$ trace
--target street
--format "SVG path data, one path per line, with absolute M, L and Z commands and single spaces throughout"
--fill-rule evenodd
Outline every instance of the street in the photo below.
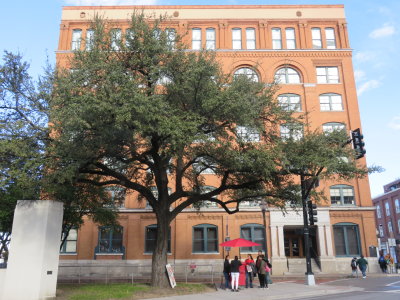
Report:
M 348 293 L 344 293 L 332 295 L 323 295 L 315 297 L 311 297 L 297 298 L 295 299 L 308 299 L 312 300 L 321 299 L 327 300 L 334 299 L 359 300 L 379 299 L 392 300 L 396 300 L 400 299 L 400 276 L 391 276 L 389 277 L 371 277 L 364 279 L 358 278 L 344 279 L 332 281 L 325 283 L 320 284 L 323 285 L 336 286 L 339 290 L 341 286 L 342 287 L 358 287 L 364 289 L 363 291 L 355 291 Z

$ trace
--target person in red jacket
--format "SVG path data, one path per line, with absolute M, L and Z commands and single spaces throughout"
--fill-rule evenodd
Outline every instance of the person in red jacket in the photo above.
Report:
M 255 271 L 255 263 L 251 254 L 248 254 L 248 256 L 246 260 L 245 261 L 245 266 L 246 282 L 245 287 L 248 288 L 248 287 L 253 288 L 253 278 Z

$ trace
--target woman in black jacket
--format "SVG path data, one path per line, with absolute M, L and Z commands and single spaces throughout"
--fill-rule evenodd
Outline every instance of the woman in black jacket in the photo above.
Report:
M 239 291 L 238 287 L 239 279 L 239 268 L 242 264 L 240 260 L 239 262 L 238 256 L 235 256 L 235 259 L 231 261 L 230 268 L 231 275 L 232 281 L 231 286 L 233 292 L 234 290 L 237 292 Z
M 225 289 L 230 289 L 230 279 L 229 281 L 230 273 L 230 268 L 229 255 L 227 255 L 225 256 L 223 272 L 225 279 Z

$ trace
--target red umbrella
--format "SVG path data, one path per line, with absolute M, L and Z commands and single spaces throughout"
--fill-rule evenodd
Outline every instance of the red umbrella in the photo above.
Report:
M 227 241 L 220 244 L 220 246 L 227 247 L 247 247 L 256 246 L 260 246 L 260 244 L 244 239 L 240 238 L 238 238 L 236 239 Z

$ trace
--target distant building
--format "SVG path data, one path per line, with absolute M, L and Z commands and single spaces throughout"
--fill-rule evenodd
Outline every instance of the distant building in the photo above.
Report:
M 60 31 L 59 47 L 56 53 L 58 64 L 65 66 L 74 49 L 85 49 L 93 33 L 90 27 L 91 18 L 97 13 L 110 20 L 113 29 L 120 33 L 127 29 L 130 14 L 136 9 L 146 14 L 167 15 L 172 17 L 163 26 L 184 35 L 184 40 L 192 51 L 207 49 L 215 51 L 225 73 L 233 75 L 242 74 L 264 82 L 272 82 L 275 78 L 279 78 L 281 86 L 275 97 L 285 106 L 307 115 L 311 131 L 318 128 L 329 131 L 341 128 L 352 130 L 361 127 L 352 60 L 352 50 L 350 46 L 344 9 L 344 5 L 250 5 L 228 6 L 131 6 L 63 7 Z M 232 239 L 243 237 L 264 245 L 265 238 L 268 246 L 268 256 L 272 259 L 274 275 L 299 272 L 304 274 L 305 268 L 300 269 L 295 267 L 304 262 L 303 223 L 302 216 L 289 208 L 285 216 L 278 208 L 270 207 L 266 209 L 266 237 L 259 203 L 250 201 L 242 204 L 240 213 L 228 216 L 223 209 L 212 203 L 198 212 L 194 209 L 185 209 L 171 224 L 168 260 L 178 264 L 201 263 L 221 266 L 226 250 L 218 245 L 228 237 Z M 372 205 L 368 177 L 351 180 L 321 181 L 318 190 L 323 191 L 327 201 L 318 206 L 318 222 L 311 229 L 312 255 L 319 266 L 314 271 L 334 273 L 350 273 L 351 257 L 363 255 L 370 258 L 377 255 L 371 250 L 378 246 L 375 227 L 375 209 Z M 150 264 L 155 243 L 156 221 L 151 208 L 144 203 L 137 201 L 137 194 L 128 193 L 120 210 L 120 228 L 112 230 L 87 220 L 79 231 L 73 231 L 61 253 L 61 264 L 92 264 L 107 260 L 113 260 L 119 264 Z M 212 188 L 216 176 L 211 172 L 204 175 L 207 188 Z M 241 254 L 249 253 L 256 254 L 261 247 L 241 248 Z M 282 125 L 281 136 L 290 135 L 289 129 Z M 238 248 L 232 248 L 231 256 L 238 254 Z M 358 161 L 365 165 L 365 157 Z M 398 229 L 398 224 L 392 224 L 393 228 Z
M 400 261 L 400 178 L 388 184 L 384 185 L 384 194 L 378 196 L 372 199 L 373 204 L 376 208 L 376 221 L 380 244 L 380 249 L 383 254 L 390 253 L 397 263 Z

